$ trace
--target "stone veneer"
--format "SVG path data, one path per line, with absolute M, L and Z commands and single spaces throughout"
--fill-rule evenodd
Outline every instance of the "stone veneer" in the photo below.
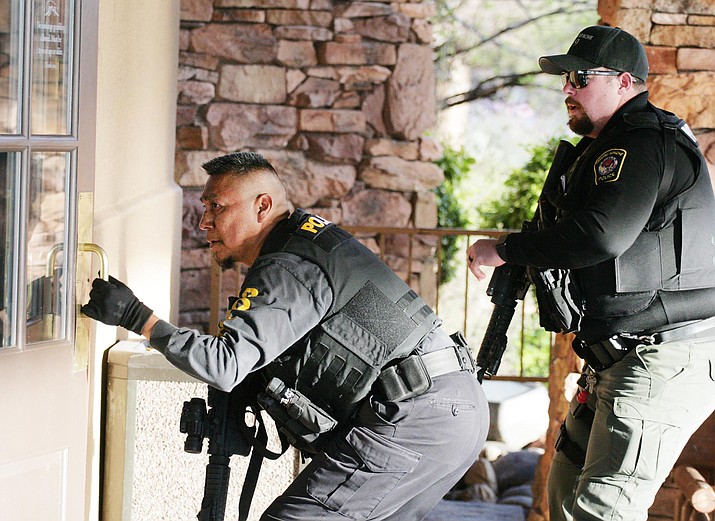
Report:
M 677 114 L 687 122 L 698 138 L 700 146 L 708 161 L 711 176 L 715 176 L 715 3 L 711 0 L 599 0 L 599 12 L 604 23 L 624 28 L 638 38 L 645 46 L 650 66 L 648 85 L 653 103 Z
M 198 200 L 206 176 L 200 165 L 209 159 L 230 152 L 248 150 L 260 152 L 272 162 L 287 187 L 293 204 L 345 225 L 416 227 L 436 227 L 436 205 L 432 190 L 442 182 L 443 172 L 432 162 L 442 155 L 437 142 L 422 136 L 436 121 L 435 85 L 431 52 L 432 31 L 426 19 L 435 13 L 432 2 L 384 1 L 358 2 L 322 0 L 182 0 L 177 121 L 176 179 L 184 190 L 181 298 L 180 323 L 208 329 L 207 292 L 211 275 L 204 234 L 196 227 L 202 210 Z

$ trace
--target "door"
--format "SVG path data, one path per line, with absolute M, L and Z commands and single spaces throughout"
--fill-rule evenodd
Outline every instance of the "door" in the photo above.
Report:
M 92 112 L 96 67 L 89 45 L 96 41 L 96 14 L 88 10 L 95 2 L 76 0 L 0 0 L 0 419 L 0 521 L 71 521 L 88 519 L 90 481 L 88 439 L 90 413 L 88 343 L 82 319 L 78 319 L 78 280 L 86 280 L 90 275 L 77 273 L 77 262 L 87 264 L 84 241 L 91 236 L 94 136 Z

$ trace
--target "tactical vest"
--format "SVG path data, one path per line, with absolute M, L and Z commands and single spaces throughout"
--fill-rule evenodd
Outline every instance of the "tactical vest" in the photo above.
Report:
M 675 161 L 676 147 L 681 146 L 698 159 L 699 163 L 692 186 L 674 197 L 662 201 L 654 211 L 648 226 L 653 226 L 654 230 L 642 232 L 631 247 L 615 260 L 616 288 L 618 293 L 638 291 L 667 290 L 688 290 L 715 286 L 715 202 L 707 166 L 694 137 L 687 128 L 684 121 L 671 114 L 656 109 L 655 113 L 639 113 L 625 116 L 626 123 L 634 127 L 662 128 L 665 138 L 665 162 L 659 197 L 667 192 L 675 175 Z
M 656 205 L 646 226 L 629 249 L 614 260 L 574 271 L 575 278 L 582 290 L 587 312 L 609 318 L 611 328 L 622 331 L 641 331 L 675 322 L 705 318 L 715 314 L 715 229 L 715 202 L 707 166 L 694 137 L 683 120 L 649 104 L 650 111 L 624 115 L 626 131 L 645 128 L 660 129 L 664 137 L 664 165 Z M 673 196 L 667 196 L 674 177 L 678 175 L 674 167 L 679 147 L 697 161 L 693 185 Z M 613 283 L 590 284 L 586 281 L 609 281 Z M 599 288 L 609 293 L 598 293 Z M 610 293 L 615 286 L 615 294 Z
M 315 452 L 320 446 L 322 435 L 353 414 L 360 402 L 366 397 L 383 367 L 391 361 L 408 355 L 417 348 L 425 337 L 442 323 L 432 309 L 375 255 L 347 232 L 330 222 L 297 209 L 289 219 L 289 226 L 281 227 L 272 233 L 260 257 L 281 252 L 297 255 L 317 265 L 323 270 L 332 289 L 334 298 L 331 308 L 318 326 L 308 335 L 262 371 L 267 382 L 276 377 L 282 384 L 273 384 L 267 395 L 285 406 L 292 398 L 306 398 L 317 408 L 308 420 L 288 422 L 280 407 L 266 408 L 292 444 L 308 452 Z M 299 414 L 297 409 L 305 409 L 305 404 L 293 408 L 288 416 Z

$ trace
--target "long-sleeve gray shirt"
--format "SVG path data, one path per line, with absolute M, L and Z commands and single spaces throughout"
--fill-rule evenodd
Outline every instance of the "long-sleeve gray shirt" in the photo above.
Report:
M 165 321 L 157 322 L 150 338 L 151 346 L 163 353 L 170 362 L 183 371 L 221 390 L 229 391 L 244 379 L 247 374 L 264 367 L 305 336 L 318 325 L 330 308 L 333 298 L 333 292 L 323 271 L 315 264 L 292 254 L 278 253 L 260 257 L 247 272 L 239 298 L 230 300 L 226 318 L 220 325 L 220 332 L 217 336 L 200 334 L 197 330 L 176 327 Z

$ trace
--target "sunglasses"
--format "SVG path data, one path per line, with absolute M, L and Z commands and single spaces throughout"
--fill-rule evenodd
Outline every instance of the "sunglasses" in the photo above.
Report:
M 574 89 L 580 89 L 586 87 L 588 83 L 588 76 L 617 76 L 621 74 L 621 72 L 615 71 L 585 70 L 574 70 L 561 73 L 562 85 L 566 87 L 567 81 Z

